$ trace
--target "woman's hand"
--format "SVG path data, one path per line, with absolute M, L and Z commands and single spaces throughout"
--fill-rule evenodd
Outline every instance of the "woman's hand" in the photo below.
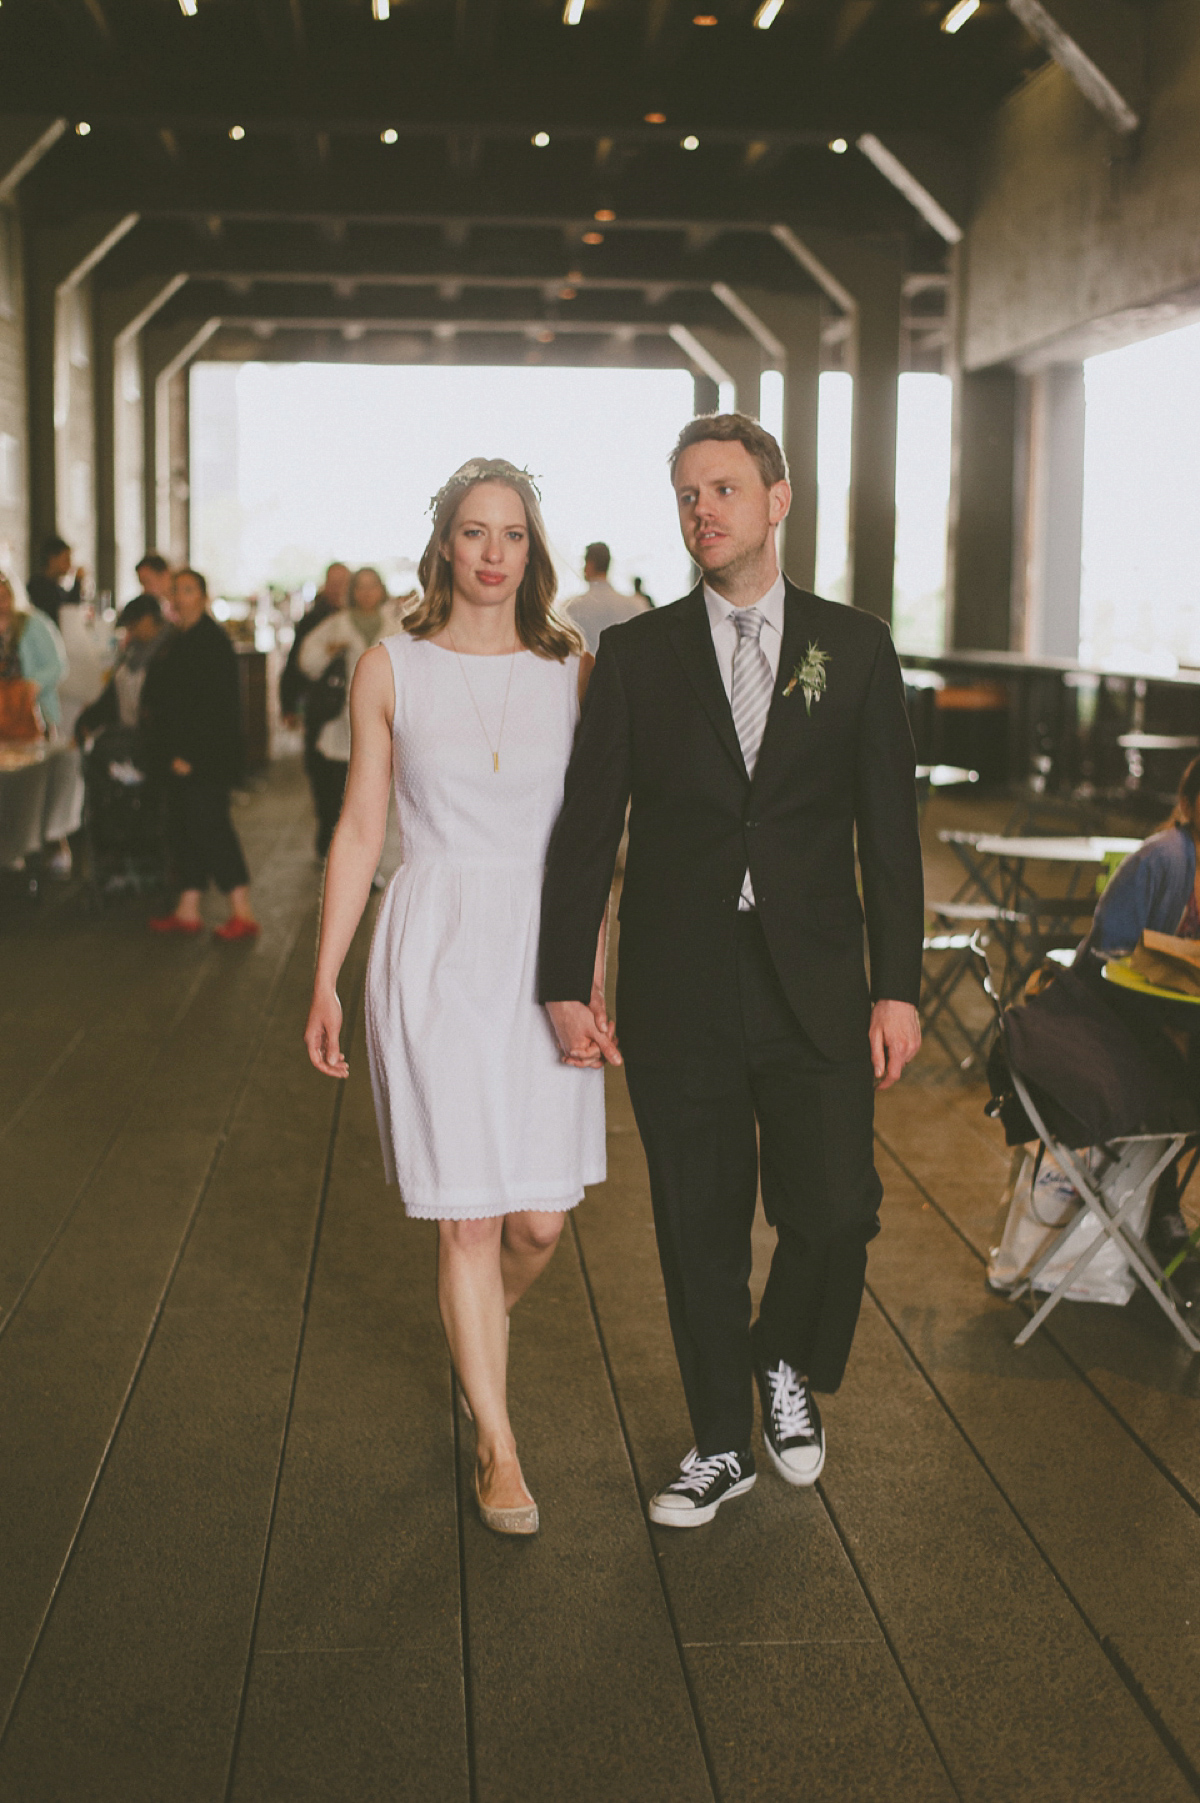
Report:
M 312 1064 L 317 1071 L 327 1076 L 344 1079 L 349 1075 L 348 1064 L 339 1044 L 343 1017 L 342 1007 L 335 991 L 316 989 L 314 994 L 304 1035 L 304 1041 Z
M 598 980 L 593 985 L 589 1005 L 593 1018 L 600 1033 L 610 1040 L 614 1048 L 618 1044 L 615 1026 L 607 1013 L 603 980 Z

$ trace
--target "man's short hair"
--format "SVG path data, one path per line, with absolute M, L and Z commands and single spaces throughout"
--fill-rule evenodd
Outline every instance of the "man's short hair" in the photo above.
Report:
M 788 468 L 782 449 L 774 437 L 749 415 L 734 412 L 700 415 L 692 419 L 682 430 L 669 458 L 670 473 L 673 480 L 679 457 L 685 449 L 696 443 L 711 441 L 742 444 L 754 461 L 766 487 L 788 480 Z
M 44 566 L 65 552 L 69 552 L 71 547 L 62 537 L 56 534 L 52 534 L 43 539 L 41 546 L 40 567 Z
M 610 550 L 607 544 L 601 541 L 597 541 L 588 545 L 585 550 L 585 562 L 597 569 L 601 575 L 607 575 L 610 566 L 611 556 Z
M 155 574 L 160 576 L 168 573 L 169 567 L 167 560 L 160 554 L 152 550 L 147 550 L 139 560 L 135 567 L 135 572 L 139 572 L 145 569 L 149 569 Z
M 121 629 L 130 629 L 145 618 L 153 618 L 157 623 L 162 624 L 163 616 L 161 605 L 155 597 L 143 594 L 131 599 L 122 610 L 117 623 Z

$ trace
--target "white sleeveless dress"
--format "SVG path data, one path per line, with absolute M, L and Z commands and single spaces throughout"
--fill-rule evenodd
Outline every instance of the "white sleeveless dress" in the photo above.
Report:
M 372 941 L 366 986 L 366 1026 L 373 1087 L 387 1180 L 398 1182 L 408 1216 L 461 1219 L 573 1207 L 606 1174 L 603 1072 L 563 1066 L 548 1017 L 536 998 L 540 897 L 547 842 L 562 802 L 563 782 L 578 716 L 578 659 L 556 663 L 524 650 L 511 657 L 465 657 L 402 632 L 381 639 L 391 661 L 395 691 L 393 767 L 403 859 L 383 898 Z M 512 671 L 497 772 L 485 732 L 496 743 Z

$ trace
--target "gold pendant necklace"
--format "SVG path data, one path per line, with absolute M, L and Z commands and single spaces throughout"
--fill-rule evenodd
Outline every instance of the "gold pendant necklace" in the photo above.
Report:
M 509 655 L 509 667 L 499 731 L 496 741 L 493 745 L 467 673 L 465 662 L 454 641 L 452 633 L 447 625 L 447 637 L 457 659 L 469 697 L 479 722 L 484 738 L 492 757 L 493 773 L 498 774 L 500 766 L 499 759 L 512 681 L 513 670 L 519 650 Z

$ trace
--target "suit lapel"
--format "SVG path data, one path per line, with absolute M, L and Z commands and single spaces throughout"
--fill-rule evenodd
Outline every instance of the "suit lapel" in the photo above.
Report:
M 678 616 L 671 633 L 672 643 L 698 699 L 743 778 L 748 776 L 717 660 L 701 584 L 679 605 Z
M 755 771 L 755 783 L 761 780 L 765 765 L 769 766 L 787 741 L 789 723 L 793 729 L 807 725 L 809 718 L 798 690 L 785 699 L 783 691 L 789 682 L 796 667 L 803 659 L 807 645 L 805 596 L 786 582 L 784 606 L 784 622 L 778 671 Z

